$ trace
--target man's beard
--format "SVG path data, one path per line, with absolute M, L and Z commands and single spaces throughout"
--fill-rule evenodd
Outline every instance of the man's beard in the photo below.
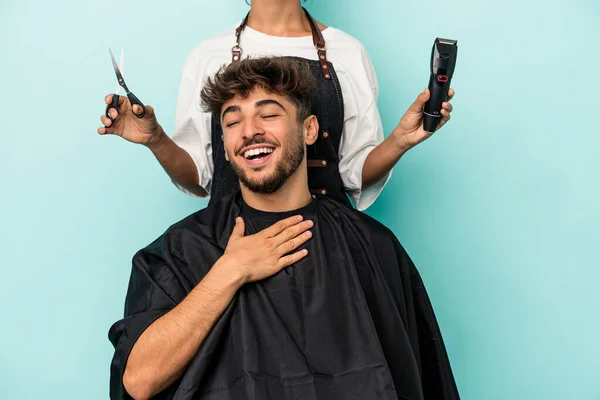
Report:
M 302 140 L 303 136 L 301 126 L 297 134 L 292 140 L 287 148 L 283 152 L 281 159 L 277 164 L 273 173 L 269 176 L 257 179 L 251 179 L 241 167 L 234 162 L 230 162 L 233 169 L 242 184 L 247 187 L 250 191 L 261 194 L 271 194 L 279 190 L 291 175 L 298 169 L 304 158 L 304 144 Z M 244 145 L 247 146 L 255 144 L 265 143 L 265 140 L 258 139 Z

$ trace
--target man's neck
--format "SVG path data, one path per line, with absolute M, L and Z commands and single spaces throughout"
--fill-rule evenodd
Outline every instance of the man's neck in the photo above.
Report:
M 249 27 L 265 34 L 273 36 L 288 36 L 290 37 L 305 36 L 311 33 L 310 25 L 298 0 L 252 0 L 251 8 L 248 20 Z
M 303 207 L 309 204 L 312 200 L 307 181 L 307 177 L 306 173 L 303 174 L 297 173 L 288 178 L 282 187 L 274 193 L 270 194 L 263 194 L 252 192 L 241 183 L 241 191 L 244 201 L 251 207 L 258 210 L 268 212 L 279 212 L 292 211 Z M 307 170 L 305 164 L 303 169 Z

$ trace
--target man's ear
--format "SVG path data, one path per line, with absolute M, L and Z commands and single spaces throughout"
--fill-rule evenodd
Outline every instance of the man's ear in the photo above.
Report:
M 318 121 L 315 115 L 311 115 L 305 119 L 303 126 L 305 141 L 306 145 L 311 145 L 315 143 L 318 137 L 319 130 L 319 126 Z
M 229 158 L 226 150 L 224 148 L 224 153 L 226 154 L 224 154 L 226 161 L 230 162 L 229 161 Z M 224 138 L 222 134 L 221 137 L 221 139 L 224 143 Z

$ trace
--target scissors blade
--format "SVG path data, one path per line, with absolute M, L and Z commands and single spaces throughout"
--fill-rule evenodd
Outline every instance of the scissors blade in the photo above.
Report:
M 122 48 L 121 55 L 120 57 L 119 68 L 122 76 L 124 76 L 124 57 L 123 46 Z M 120 89 L 120 85 L 118 84 L 116 88 L 114 93 L 117 94 L 119 94 Z
M 123 46 L 121 52 L 119 68 L 122 75 L 123 77 L 124 75 L 124 55 Z
M 109 50 L 114 69 L 116 74 L 119 86 L 123 87 L 123 89 L 127 92 L 129 91 L 128 90 L 125 84 L 123 77 L 114 57 L 114 56 L 110 48 L 109 49 Z

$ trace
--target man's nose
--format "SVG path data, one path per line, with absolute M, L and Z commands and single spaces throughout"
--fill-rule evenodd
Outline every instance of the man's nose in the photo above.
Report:
M 243 136 L 246 140 L 254 137 L 258 135 L 264 135 L 264 130 L 258 122 L 253 118 L 248 118 L 244 125 Z

